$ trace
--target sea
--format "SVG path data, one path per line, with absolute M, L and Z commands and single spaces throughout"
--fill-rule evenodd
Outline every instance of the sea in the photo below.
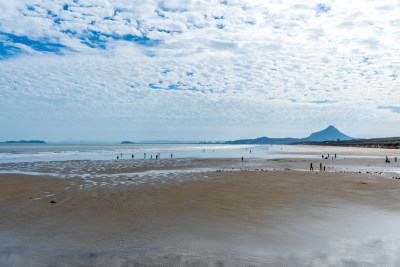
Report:
M 106 145 L 71 145 L 49 144 L 0 144 L 0 174 L 48 175 L 63 178 L 69 178 L 80 177 L 85 183 L 84 187 L 103 185 L 136 184 L 151 183 L 155 181 L 161 182 L 171 179 L 180 179 L 181 174 L 200 173 L 211 171 L 215 171 L 228 166 L 207 166 L 192 164 L 190 159 L 237 158 L 236 163 L 229 164 L 229 168 L 241 168 L 241 158 L 248 159 L 287 157 L 287 155 L 280 155 L 284 150 L 297 149 L 293 147 L 286 147 L 275 145 L 242 145 L 220 144 L 128 144 Z M 139 169 L 148 169 L 144 171 Z
M 156 154 L 160 159 L 171 158 L 239 158 L 243 157 L 248 158 L 266 158 L 279 157 L 279 153 L 283 151 L 293 150 L 295 153 L 295 148 L 285 147 L 277 145 L 242 145 L 220 144 L 133 144 L 101 145 L 92 145 L 34 144 L 0 144 L 0 163 L 21 162 L 50 161 L 81 160 L 104 160 L 121 159 L 145 159 L 156 158 Z

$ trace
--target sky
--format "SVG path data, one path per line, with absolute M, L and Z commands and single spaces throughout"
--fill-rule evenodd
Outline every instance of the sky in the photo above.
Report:
M 0 140 L 38 139 L 47 141 L 74 140 L 136 141 L 145 140 L 231 140 L 264 136 L 273 137 L 303 137 L 332 125 L 349 136 L 362 138 L 400 136 L 400 6 L 400 1 L 346 1 L 240 0 L 207 1 L 173 0 L 164 1 L 108 0 L 18 0 L 12 1 L 0 0 Z

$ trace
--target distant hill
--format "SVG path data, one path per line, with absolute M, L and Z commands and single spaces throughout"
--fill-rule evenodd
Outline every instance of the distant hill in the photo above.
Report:
M 261 137 L 253 139 L 244 139 L 225 142 L 231 144 L 289 144 L 307 142 L 318 142 L 327 141 L 346 140 L 350 140 L 355 139 L 342 133 L 338 129 L 331 125 L 325 129 L 311 134 L 305 138 L 289 138 L 291 137 L 283 138 L 277 138 Z
M 101 140 L 81 140 L 69 139 L 67 140 L 61 140 L 53 142 L 51 142 L 51 144 L 55 144 L 70 145 L 108 145 L 117 144 L 120 142 L 113 142 Z
M 331 141 L 311 142 L 305 144 L 321 145 L 338 146 L 359 147 L 379 148 L 396 149 L 400 149 L 400 137 L 388 137 L 384 138 L 360 139 L 345 140 L 335 141 Z
M 136 144 L 134 142 L 130 141 L 123 141 L 119 144 Z
M 335 141 L 339 139 L 340 140 L 351 140 L 355 138 L 353 138 L 344 134 L 338 130 L 338 129 L 331 125 L 325 129 L 311 134 L 309 137 L 301 139 L 301 142 L 306 142 L 310 141 L 314 142 L 314 141 L 318 142 L 323 141 Z
M 15 144 L 15 143 L 20 144 L 29 144 L 33 143 L 36 144 L 43 144 L 47 143 L 45 141 L 37 140 L 22 140 L 18 141 L 8 141 L 0 142 L 0 143 Z
M 136 143 L 138 144 L 198 144 L 201 142 L 197 141 L 189 141 L 171 140 L 146 140 L 142 141 Z

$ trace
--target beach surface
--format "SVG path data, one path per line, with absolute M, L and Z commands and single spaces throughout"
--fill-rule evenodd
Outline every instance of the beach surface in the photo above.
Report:
M 7 266 L 377 266 L 395 266 L 400 264 L 400 232 L 398 228 L 400 216 L 400 179 L 400 163 L 394 161 L 397 151 L 393 150 L 328 147 L 300 147 L 298 157 L 284 157 L 286 146 L 280 158 L 264 158 L 235 159 L 229 158 L 141 159 L 39 162 L 0 163 L 0 266 Z M 386 154 L 390 157 L 392 163 L 385 163 Z M 319 163 L 327 168 L 320 172 Z M 311 161 L 314 165 L 314 171 L 309 170 Z M 329 159 L 321 158 L 329 153 Z

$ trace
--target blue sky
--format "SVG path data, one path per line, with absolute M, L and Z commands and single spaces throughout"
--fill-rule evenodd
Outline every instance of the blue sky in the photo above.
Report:
M 0 140 L 37 139 L 52 141 L 69 139 L 118 141 L 125 140 L 174 139 L 189 140 L 226 140 L 264 136 L 275 137 L 305 137 L 332 124 L 348 135 L 358 137 L 400 136 L 400 15 L 400 2 L 393 1 L 200 1 L 70 0 L 57 1 L 43 0 L 0 1 Z

